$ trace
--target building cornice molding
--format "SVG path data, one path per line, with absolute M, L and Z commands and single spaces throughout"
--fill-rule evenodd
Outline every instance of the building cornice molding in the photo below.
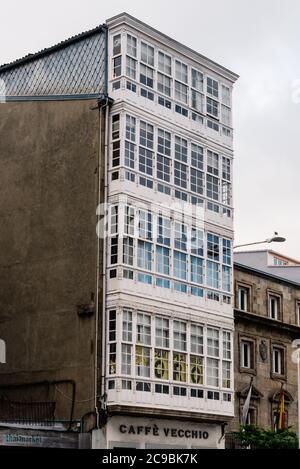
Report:
M 283 322 L 274 320 L 270 318 L 252 313 L 242 311 L 234 309 L 234 316 L 235 322 L 239 321 L 243 321 L 248 323 L 250 322 L 254 324 L 266 326 L 267 328 L 279 331 L 281 334 L 284 332 L 296 338 L 300 338 L 300 327 L 295 325 L 288 324 Z

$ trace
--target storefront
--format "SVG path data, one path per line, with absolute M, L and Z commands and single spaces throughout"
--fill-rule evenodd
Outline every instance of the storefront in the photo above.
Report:
M 222 425 L 218 423 L 214 424 L 202 423 L 198 423 L 176 420 L 165 420 L 161 419 L 120 416 L 113 416 L 108 422 L 105 428 L 101 430 L 97 430 L 93 431 L 92 448 L 103 448 L 112 449 L 123 448 L 152 449 L 220 449 L 224 448 L 225 441 L 224 439 Z
M 55 448 L 78 449 L 90 448 L 91 444 L 89 434 L 70 432 L 64 432 L 40 430 L 17 428 L 0 428 L 0 447 L 15 448 L 25 447 L 30 448 Z

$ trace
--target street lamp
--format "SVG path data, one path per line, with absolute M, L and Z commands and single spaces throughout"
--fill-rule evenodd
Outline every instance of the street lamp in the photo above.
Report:
M 234 245 L 233 249 L 237 249 L 237 248 L 255 245 L 260 244 L 264 244 L 268 243 L 269 244 L 274 242 L 281 243 L 285 242 L 286 240 L 286 238 L 279 236 L 277 232 L 274 232 L 274 234 L 271 238 L 267 238 L 266 240 L 249 243 L 235 246 Z

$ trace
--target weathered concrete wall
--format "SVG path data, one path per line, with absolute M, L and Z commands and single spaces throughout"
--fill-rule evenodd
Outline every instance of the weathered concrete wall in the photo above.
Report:
M 93 398 L 95 317 L 78 317 L 77 304 L 89 304 L 95 295 L 96 249 L 96 232 L 97 162 L 98 157 L 99 115 L 97 110 L 91 110 L 96 101 L 62 101 L 58 102 L 29 102 L 0 104 L 0 335 L 7 343 L 7 364 L 0 367 L 0 397 L 4 392 L 1 386 L 8 384 L 38 382 L 44 380 L 74 380 L 76 384 L 76 400 L 84 400 Z M 5 390 L 5 394 L 14 399 L 57 400 L 57 419 L 69 418 L 73 386 L 66 383 L 48 387 L 43 385 L 35 387 Z M 93 401 L 75 405 L 75 417 L 79 418 L 93 409 Z
M 300 288 L 293 287 L 279 281 L 275 281 L 243 271 L 235 268 L 235 279 L 236 307 L 238 307 L 237 294 L 239 284 L 244 284 L 250 287 L 251 300 L 249 312 L 259 316 L 251 321 L 251 314 L 235 311 L 235 388 L 236 392 L 235 403 L 235 418 L 231 428 L 238 429 L 241 415 L 241 411 L 245 398 L 238 394 L 249 387 L 250 381 L 253 376 L 253 384 L 260 395 L 258 399 L 252 399 L 251 405 L 256 415 L 256 423 L 260 426 L 268 428 L 272 427 L 272 411 L 275 405 L 271 403 L 272 396 L 281 389 L 281 383 L 284 383 L 284 388 L 291 396 L 291 402 L 286 408 L 288 415 L 288 425 L 293 427 L 293 431 L 297 431 L 297 366 L 292 359 L 292 341 L 300 336 L 300 328 L 297 323 L 296 316 L 296 304 L 300 297 Z M 240 344 L 241 338 L 249 339 L 254 341 L 254 369 L 248 371 L 241 369 Z M 285 377 L 275 377 L 272 372 L 272 344 L 284 347 L 285 351 Z M 268 294 L 269 290 L 282 296 L 282 317 L 280 321 L 275 321 L 268 319 Z

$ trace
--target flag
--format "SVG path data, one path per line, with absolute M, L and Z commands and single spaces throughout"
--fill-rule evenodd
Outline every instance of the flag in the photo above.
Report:
M 245 425 L 247 421 L 247 417 L 249 412 L 250 404 L 252 393 L 253 382 L 251 379 L 251 382 L 247 397 L 242 410 L 242 415 L 241 424 L 244 425 Z
M 282 385 L 280 395 L 279 405 L 278 420 L 278 427 L 277 425 L 278 430 L 284 429 L 285 427 L 285 408 L 284 391 L 284 387 L 282 383 Z

